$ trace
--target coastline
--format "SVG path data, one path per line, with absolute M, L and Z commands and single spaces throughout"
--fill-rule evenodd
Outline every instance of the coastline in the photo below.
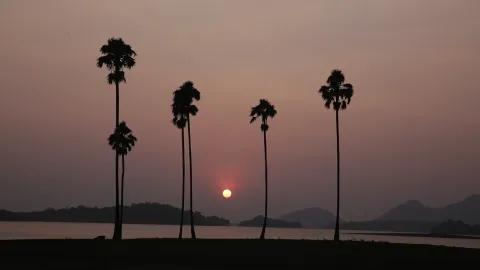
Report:
M 471 239 L 476 240 L 480 239 L 480 236 L 468 235 L 464 235 L 444 234 L 422 233 L 409 233 L 383 232 L 351 232 L 345 234 L 356 235 L 369 235 L 390 236 L 399 236 L 416 237 L 420 237 L 439 238 L 443 238 L 462 239 Z

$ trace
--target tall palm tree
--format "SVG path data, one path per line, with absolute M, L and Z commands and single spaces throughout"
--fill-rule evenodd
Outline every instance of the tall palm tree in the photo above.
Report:
M 190 221 L 191 235 L 192 239 L 196 239 L 194 224 L 193 196 L 193 175 L 192 156 L 191 139 L 190 116 L 194 116 L 198 113 L 198 109 L 196 105 L 193 105 L 193 102 L 200 100 L 200 92 L 196 89 L 191 81 L 187 81 L 178 89 L 174 93 L 174 105 L 172 105 L 172 112 L 178 117 L 174 117 L 173 121 L 181 121 L 181 123 L 185 122 L 187 126 L 189 155 L 189 165 L 190 187 Z M 183 150 L 183 127 L 182 129 L 182 152 Z M 182 219 L 183 217 L 183 211 L 182 213 Z M 182 185 L 182 190 L 184 187 Z
M 124 68 L 131 69 L 135 64 L 134 56 L 136 56 L 136 52 L 120 38 L 110 38 L 107 43 L 100 48 L 101 55 L 97 60 L 97 65 L 100 69 L 105 65 L 109 72 L 107 76 L 107 80 L 109 84 L 115 84 L 116 93 L 115 127 L 119 127 L 119 84 L 122 82 L 126 82 Z M 115 152 L 115 222 L 113 239 L 121 239 L 122 232 L 120 223 L 119 194 L 118 168 L 119 158 L 119 154 Z
M 259 104 L 251 109 L 250 117 L 251 117 L 250 123 L 253 123 L 257 118 L 261 118 L 262 123 L 261 126 L 261 131 L 263 132 L 264 142 L 264 154 L 265 176 L 265 197 L 264 216 L 264 220 L 260 237 L 260 239 L 265 239 L 265 232 L 267 224 L 267 219 L 268 213 L 267 215 L 268 205 L 268 176 L 267 153 L 267 142 L 266 133 L 269 127 L 268 124 L 268 118 L 273 118 L 277 113 L 276 109 L 265 99 L 260 99 Z
M 184 101 L 181 94 L 180 90 L 176 90 L 174 93 L 172 108 L 173 119 L 172 120 L 173 124 L 178 128 L 181 129 L 181 133 L 182 165 L 182 186 L 181 205 L 181 209 L 180 226 L 178 239 L 183 239 L 183 231 L 185 199 L 185 154 L 184 131 L 186 124 L 187 119 L 185 111 L 185 106 L 183 103 Z
M 330 109 L 332 104 L 335 111 L 336 121 L 337 154 L 337 197 L 336 220 L 334 239 L 335 241 L 339 241 L 339 229 L 340 195 L 340 164 L 339 131 L 339 110 L 345 110 L 350 102 L 353 95 L 353 88 L 352 84 L 345 83 L 345 78 L 341 70 L 333 70 L 327 80 L 327 84 L 322 86 L 319 91 L 325 101 L 326 108 Z
M 121 183 L 120 209 L 120 214 L 119 218 L 120 226 L 121 227 L 123 223 L 124 197 L 124 190 L 125 184 L 124 186 L 125 164 L 125 156 L 131 151 L 137 140 L 137 138 L 132 134 L 132 130 L 127 126 L 125 122 L 122 121 L 115 129 L 114 133 L 109 136 L 108 140 L 109 144 L 121 157 L 122 166 Z

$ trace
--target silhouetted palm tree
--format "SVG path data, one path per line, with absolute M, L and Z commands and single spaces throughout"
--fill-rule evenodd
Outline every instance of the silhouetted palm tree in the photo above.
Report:
M 108 141 L 110 146 L 121 156 L 122 166 L 121 185 L 120 208 L 120 218 L 119 216 L 120 228 L 123 223 L 124 196 L 124 188 L 125 160 L 125 156 L 131 151 L 137 140 L 137 138 L 132 134 L 132 130 L 127 126 L 125 122 L 122 121 L 115 129 L 114 133 L 109 136 Z
M 122 82 L 126 82 L 124 70 L 126 68 L 130 69 L 135 65 L 135 61 L 134 57 L 136 54 L 134 50 L 120 38 L 110 38 L 107 43 L 100 48 L 101 55 L 97 60 L 97 65 L 100 69 L 105 65 L 109 71 L 107 78 L 109 84 L 115 83 L 116 93 L 115 127 L 118 127 L 119 123 L 119 84 Z M 119 189 L 118 172 L 119 154 L 115 153 L 115 184 L 116 188 L 115 197 L 115 222 L 113 239 L 121 239 L 122 234 L 119 217 L 120 217 L 119 202 Z
M 180 226 L 178 239 L 182 239 L 183 237 L 184 210 L 185 204 L 184 206 L 185 196 L 185 152 L 184 133 L 184 129 L 186 125 L 187 118 L 186 115 L 185 106 L 183 103 L 184 101 L 179 90 L 174 91 L 174 95 L 172 107 L 172 111 L 173 117 L 172 121 L 175 126 L 181 130 L 181 134 L 182 164 L 182 186 L 181 205 L 181 209 Z
M 265 172 L 265 197 L 264 216 L 264 220 L 260 237 L 260 239 L 265 239 L 265 232 L 267 223 L 267 219 L 268 213 L 267 215 L 268 203 L 268 176 L 267 153 L 267 144 L 266 133 L 269 127 L 268 124 L 268 118 L 273 118 L 277 113 L 276 109 L 268 101 L 264 99 L 260 99 L 260 103 L 256 106 L 252 107 L 250 115 L 251 118 L 250 123 L 254 122 L 257 118 L 261 118 L 262 123 L 261 125 L 261 129 L 263 133 L 264 137 L 264 150 Z
M 327 80 L 327 85 L 322 85 L 319 91 L 325 101 L 326 108 L 330 109 L 332 104 L 335 111 L 336 119 L 336 127 L 337 149 L 337 198 L 336 221 L 334 240 L 339 241 L 339 225 L 340 191 L 340 159 L 339 136 L 339 116 L 338 114 L 340 109 L 345 110 L 350 102 L 353 95 L 353 86 L 348 83 L 344 83 L 345 79 L 343 73 L 339 70 L 333 70 Z
M 192 103 L 196 100 L 200 100 L 200 93 L 193 85 L 192 81 L 187 81 L 178 89 L 174 93 L 174 102 L 172 106 L 172 111 L 174 114 L 174 123 L 181 121 L 175 125 L 180 124 L 180 128 L 182 128 L 182 153 L 183 151 L 183 135 L 184 137 L 183 129 L 186 122 L 187 126 L 188 140 L 189 154 L 189 164 L 190 186 L 190 214 L 191 236 L 194 239 L 196 239 L 194 224 L 193 197 L 193 175 L 192 156 L 191 139 L 190 116 L 195 116 L 198 112 L 198 108 Z M 183 183 L 182 190 L 185 188 Z M 182 220 L 183 218 L 183 211 L 182 213 Z M 183 124 L 183 128 L 181 127 Z M 182 202 L 183 205 L 183 199 Z

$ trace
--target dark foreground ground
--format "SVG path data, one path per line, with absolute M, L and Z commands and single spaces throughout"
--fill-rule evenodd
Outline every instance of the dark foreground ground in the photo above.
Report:
M 480 250 L 421 245 L 414 245 L 348 241 L 337 243 L 330 241 L 296 240 L 202 240 L 137 239 L 120 241 L 102 240 L 22 240 L 0 241 L 0 269 L 315 269 L 334 269 L 342 267 L 352 267 L 356 269 L 394 269 L 413 265 L 417 268 L 422 266 L 458 269 L 480 265 Z

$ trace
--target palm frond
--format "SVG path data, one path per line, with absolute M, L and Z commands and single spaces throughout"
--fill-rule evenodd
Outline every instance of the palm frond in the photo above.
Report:
M 195 100 L 200 100 L 200 91 L 194 87 L 194 83 L 190 81 L 186 81 L 176 90 L 173 93 L 172 113 L 174 117 L 173 123 L 179 128 L 184 128 L 187 120 L 190 115 L 195 116 L 199 110 L 197 106 L 192 104 Z
M 125 56 L 122 58 L 122 62 L 125 67 L 129 69 L 130 69 L 134 66 L 136 62 L 134 58 L 130 56 Z
M 109 84 L 111 84 L 115 82 L 118 83 L 123 82 L 121 81 L 126 82 L 126 80 L 125 75 L 123 71 L 116 71 L 118 72 L 109 73 L 107 76 L 107 80 Z
M 322 85 L 318 92 L 321 94 L 322 98 L 325 102 L 325 107 L 330 109 L 333 103 L 333 110 L 345 110 L 350 102 L 353 95 L 353 88 L 352 84 L 348 83 L 344 83 L 345 78 L 341 70 L 333 70 L 327 80 L 327 85 Z
M 101 46 L 100 50 L 101 56 L 97 60 L 97 67 L 101 68 L 104 66 L 111 72 L 107 77 L 109 84 L 116 82 L 126 82 L 125 75 L 123 71 L 125 67 L 126 68 L 130 69 L 136 64 L 134 57 L 137 53 L 132 49 L 130 45 L 124 43 L 124 41 L 120 38 L 110 38 L 105 45 Z
M 125 122 L 122 121 L 115 129 L 113 133 L 109 136 L 108 141 L 109 145 L 121 155 L 127 155 L 131 151 L 137 140 L 137 138 L 132 134 L 132 130 L 127 126 Z
M 259 104 L 251 108 L 250 116 L 251 118 L 249 123 L 253 123 L 257 118 L 261 118 L 262 120 L 261 130 L 264 131 L 268 130 L 267 119 L 269 118 L 273 118 L 277 113 L 277 111 L 273 105 L 271 105 L 269 101 L 265 99 L 260 99 Z

